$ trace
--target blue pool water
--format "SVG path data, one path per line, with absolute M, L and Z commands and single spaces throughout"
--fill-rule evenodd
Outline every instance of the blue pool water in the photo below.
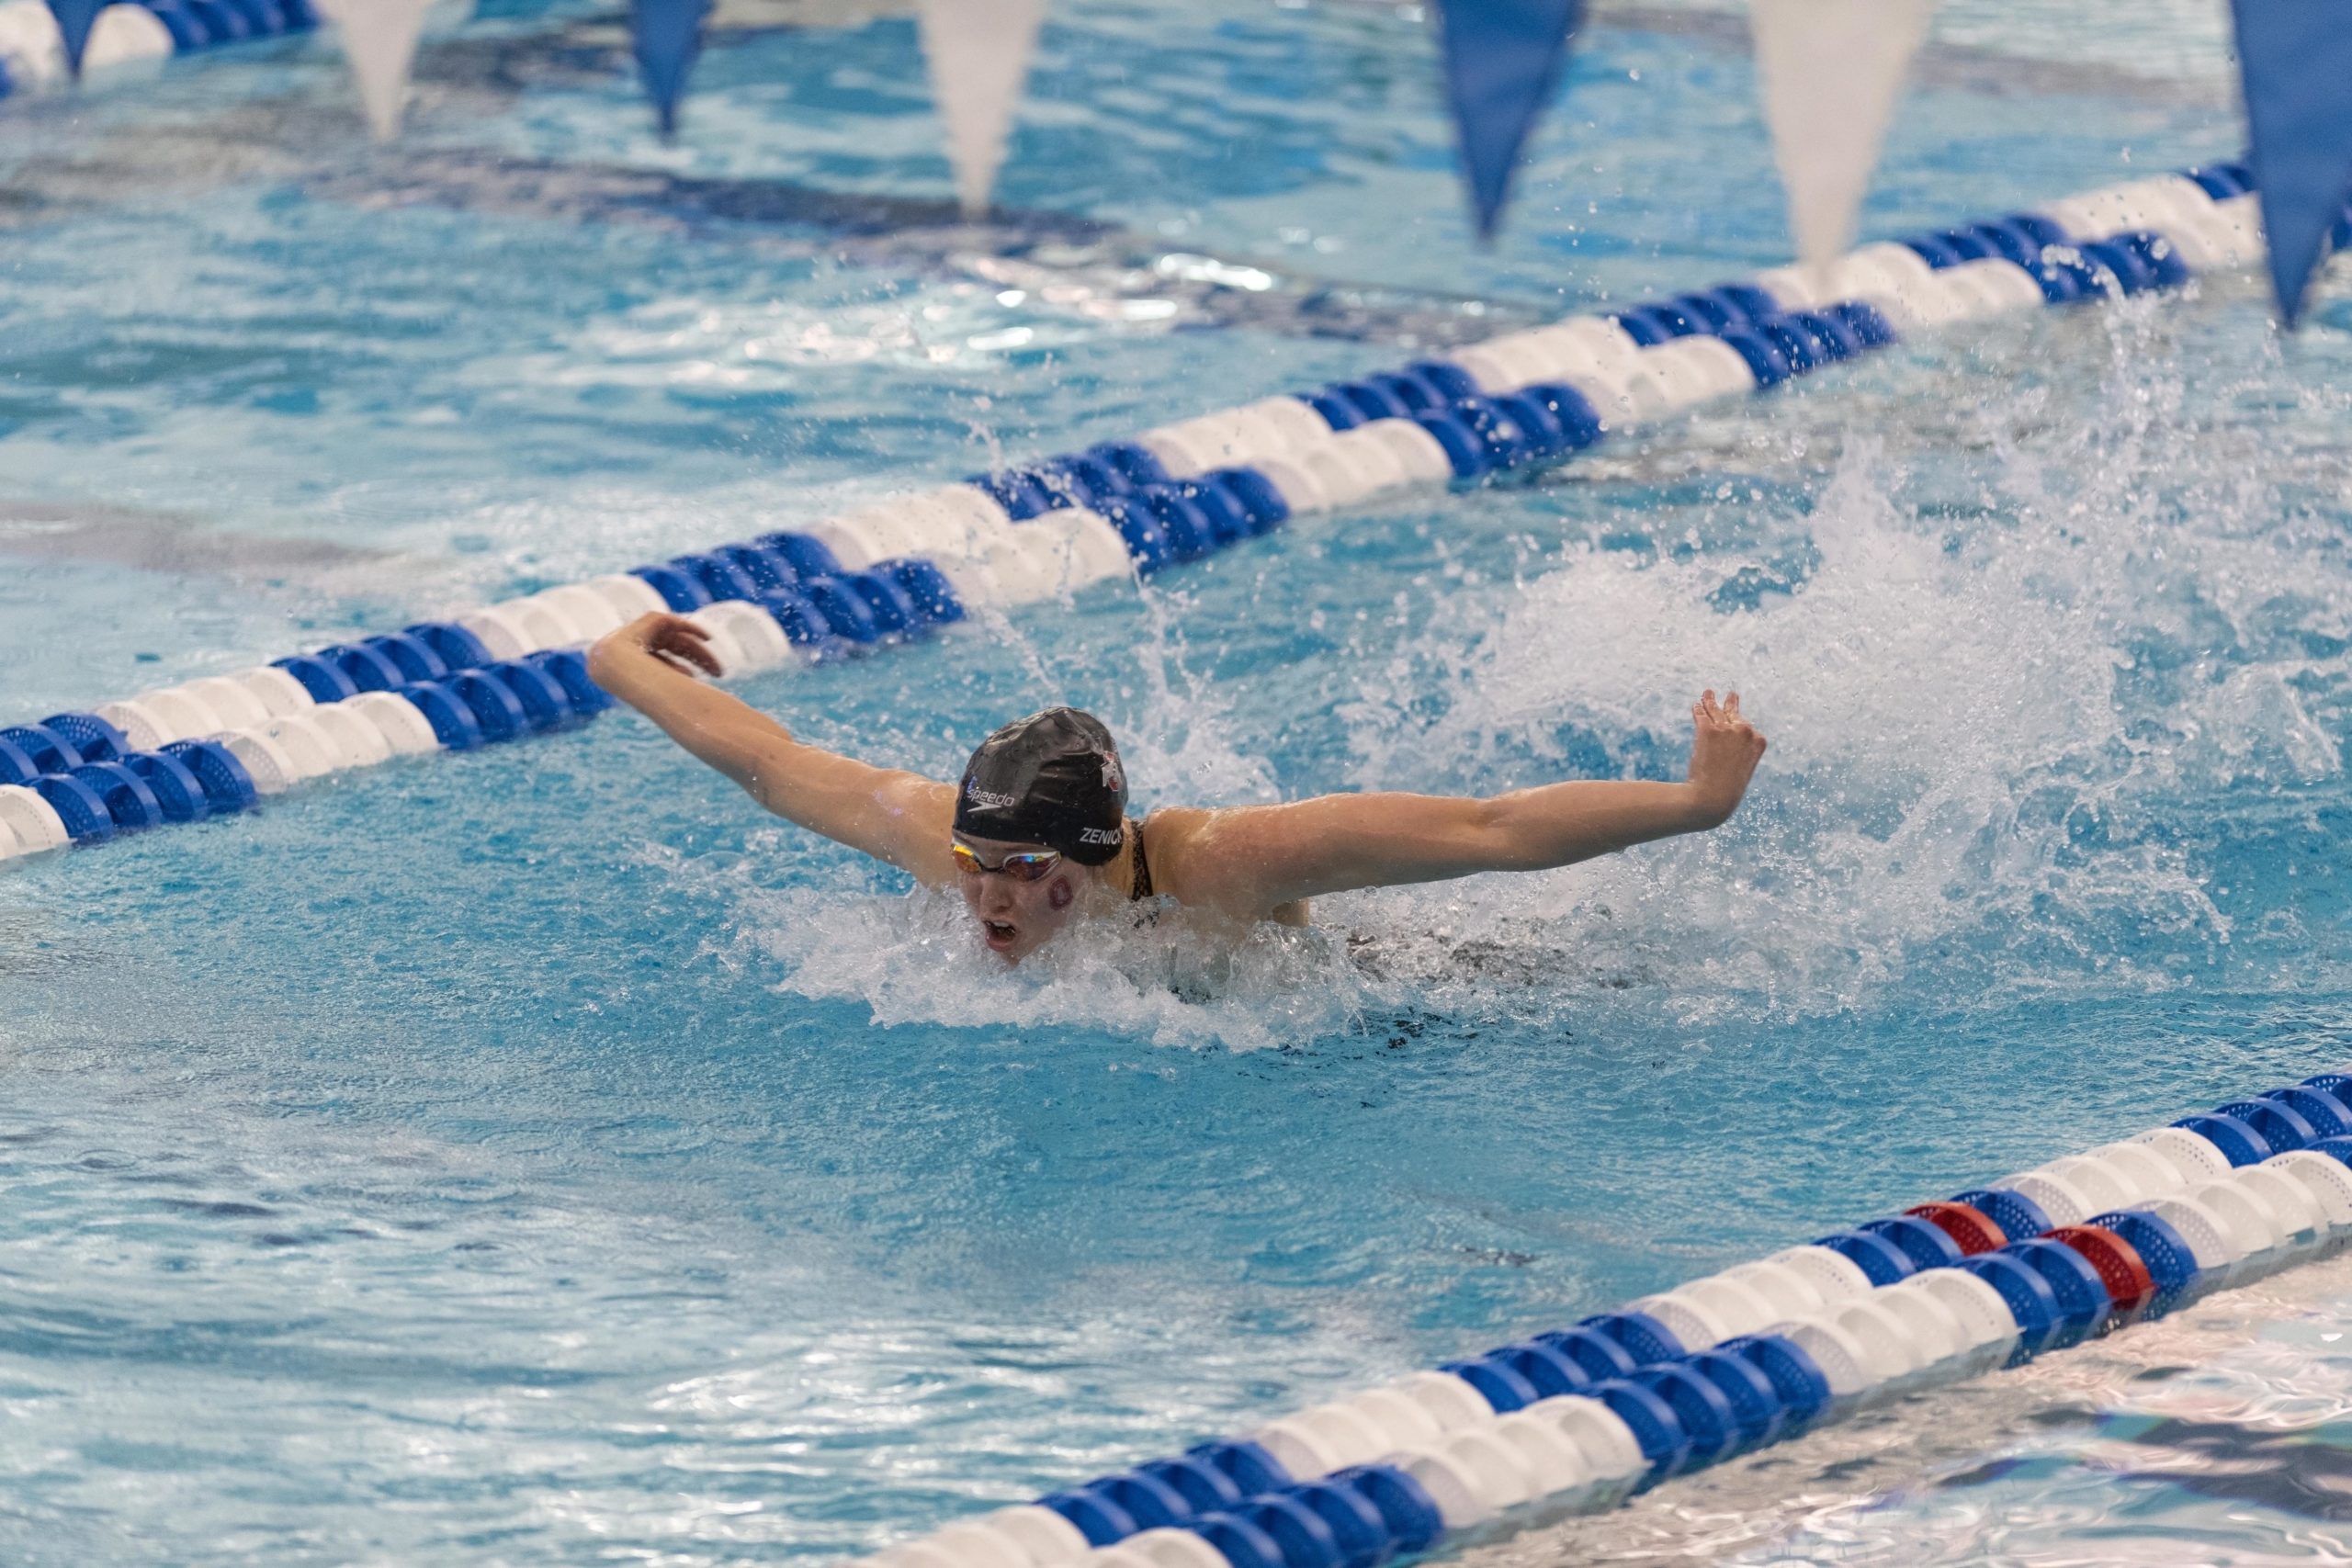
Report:
M 1968 330 L 1615 446 L 1531 487 L 1395 501 L 925 645 L 742 686 L 812 739 L 943 773 L 997 721 L 1057 698 L 1098 708 L 1122 735 L 1140 803 L 1237 802 L 1369 786 L 1489 792 L 1566 774 L 1665 772 L 1697 687 L 1737 683 L 1774 744 L 1750 806 L 1727 830 L 1556 874 L 1329 901 L 1320 930 L 1220 954 L 1154 936 L 1002 974 L 940 904 L 752 810 L 633 718 L 495 753 L 429 758 L 304 789 L 257 815 L 49 860 L 0 875 L 0 1555 L 17 1562 L 709 1562 L 835 1558 L 1217 1431 L 2352 1057 L 2344 735 L 2352 713 L 2346 299 L 2338 275 L 2300 340 L 2278 344 L 2252 284 Z M 705 58 L 680 143 L 658 144 L 600 12 L 518 5 L 426 46 L 410 136 L 369 150 L 322 44 L 180 63 L 150 87 L 0 110 L 0 710 L 28 717 L 830 512 L 876 490 L 1114 435 L 1567 310 L 1739 275 L 1786 255 L 1746 57 L 1712 32 L 1596 28 L 1493 252 L 1467 243 L 1421 20 L 1386 8 L 1078 0 L 1057 6 L 991 226 L 953 226 L 910 22 L 730 29 Z M 2268 1562 L 2342 1529 L 2341 1498 L 2297 1479 L 2344 1447 L 2343 1282 L 2330 1276 L 2184 1327 L 2120 1373 L 1990 1379 L 1974 1425 L 1904 1407 L 1866 1486 L 1832 1440 L 1495 1551 L 1532 1561 L 1879 1561 L 2093 1559 L 2152 1495 L 2221 1561 Z M 1875 234 L 1985 214 L 2235 150 L 2212 38 L 2170 30 L 2145 81 L 2043 52 L 2022 95 L 1982 58 L 1988 0 L 1935 57 L 1866 221 Z M 2112 1483 L 2146 1372 L 2197 1418 L 2292 1443 L 2165 1448 L 2157 1483 Z M 2259 1503 L 2192 1481 L 2206 1468 L 2280 1477 Z

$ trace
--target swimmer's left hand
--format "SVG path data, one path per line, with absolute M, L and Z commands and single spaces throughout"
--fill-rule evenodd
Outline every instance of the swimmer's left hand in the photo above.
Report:
M 1713 689 L 1705 691 L 1693 708 L 1694 738 L 1687 781 L 1703 826 L 1713 828 L 1729 819 L 1742 802 L 1755 770 L 1767 748 L 1767 739 L 1741 716 L 1739 694 L 1730 692 L 1720 705 Z

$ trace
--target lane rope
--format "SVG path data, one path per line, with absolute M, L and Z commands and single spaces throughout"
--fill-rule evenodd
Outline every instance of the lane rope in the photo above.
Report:
M 118 71 L 133 74 L 141 65 L 153 66 L 172 57 L 315 30 L 320 23 L 306 0 L 119 0 L 97 12 L 82 57 L 85 78 L 99 80 Z M 66 90 L 71 81 L 62 34 L 46 0 L 0 0 L 0 98 Z
M 1798 1436 L 1892 1398 L 2021 1363 L 2164 1314 L 2202 1296 L 2333 1252 L 2352 1241 L 2352 1074 L 2331 1072 L 1934 1201 L 1922 1203 L 1592 1316 L 1025 1503 L 994 1510 L 864 1559 L 873 1568 L 1363 1568 L 1616 1505 L 1665 1481 Z
M 580 649 L 643 611 L 667 609 L 703 624 L 728 677 L 871 651 L 928 636 L 980 607 L 1001 609 L 1060 598 L 1110 579 L 1145 577 L 1243 543 L 1306 514 L 1343 510 L 1406 487 L 1471 487 L 1559 463 L 1608 436 L 1735 393 L 1765 391 L 1918 333 L 2033 307 L 2063 307 L 2183 287 L 2199 274 L 2249 267 L 2263 253 L 2248 170 L 2227 164 L 2133 181 L 1991 220 L 1857 249 L 1817 275 L 1790 265 L 1747 280 L 1509 334 L 1396 370 L 1210 413 L 1072 453 L 902 496 L 793 531 L 777 532 L 275 660 L 0 729 L 0 860 L 242 811 L 301 783 L 403 756 L 504 743 L 587 722 L 611 705 L 588 679 Z M 231 6 L 231 0 L 151 0 L 158 16 Z M 2352 248 L 2352 209 L 2335 240 Z

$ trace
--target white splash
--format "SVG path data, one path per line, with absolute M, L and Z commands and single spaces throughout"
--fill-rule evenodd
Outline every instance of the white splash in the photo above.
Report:
M 1365 685 L 1350 718 L 1363 787 L 1499 789 L 1572 774 L 1570 746 L 1604 750 L 1613 770 L 1679 768 L 1689 701 L 1702 686 L 1738 687 L 1773 744 L 1748 807 L 1729 829 L 1544 876 L 1467 883 L 1442 906 L 1446 943 L 1502 943 L 1635 984 L 1655 977 L 1689 1018 L 1754 1005 L 1803 1013 L 1850 1008 L 1924 958 L 1965 973 L 1988 963 L 2014 986 L 2062 984 L 2086 961 L 2107 984 L 2172 985 L 2177 976 L 2135 963 L 2133 937 L 2151 930 L 2226 945 L 2232 929 L 2201 884 L 2189 846 L 2152 824 L 2196 795 L 2245 782 L 2307 783 L 2338 772 L 2338 747 L 2303 688 L 2343 669 L 2279 654 L 2152 683 L 2137 667 L 2146 648 L 2256 642 L 2278 594 L 2324 567 L 2276 534 L 2184 525 L 2161 507 L 2130 430 L 2105 432 L 2119 483 L 2048 496 L 2022 462 L 2007 471 L 2016 519 L 1951 538 L 1890 500 L 1900 484 L 1868 443 L 1855 443 L 1808 520 L 1817 566 L 1792 588 L 1736 609 L 1713 602 L 1739 562 L 1717 554 L 1651 562 L 1587 546 L 1566 549 L 1549 573 L 1414 641 Z M 1409 934 L 1430 915 L 1426 895 L 1388 893 L 1351 902 L 1357 921 Z
M 1137 924 L 1121 915 L 1078 925 L 1015 968 L 986 951 L 960 898 L 943 893 L 851 896 L 810 889 L 766 890 L 746 884 L 732 894 L 741 941 L 787 967 L 783 987 L 801 997 L 863 1003 L 876 1025 L 933 1024 L 992 1032 L 1070 1026 L 1151 1041 L 1153 1044 L 1255 1049 L 1301 1043 L 1350 1030 L 1366 1009 L 1396 1005 L 1396 998 L 1349 964 L 1343 942 L 1328 932 L 1259 927 L 1238 941 L 1167 908 L 1154 921 Z
M 2029 388 L 1896 433 L 1936 457 L 1925 480 L 1856 437 L 1808 510 L 1746 512 L 1727 483 L 1712 513 L 1659 511 L 1653 554 L 1577 544 L 1535 558 L 1517 584 L 1442 583 L 1445 613 L 1359 660 L 1358 700 L 1341 711 L 1356 761 L 1333 785 L 1484 795 L 1572 776 L 1679 773 L 1696 692 L 1736 686 L 1773 743 L 1748 806 L 1728 829 L 1560 871 L 1317 900 L 1318 935 L 1266 932 L 1228 965 L 1173 928 L 1079 945 L 1013 975 L 979 966 L 956 909 L 841 894 L 743 895 L 747 937 L 786 967 L 792 990 L 866 1001 L 878 1022 L 1080 1023 L 1161 1041 L 1258 1045 L 1355 1027 L 1395 1005 L 1544 1024 L 1620 1006 L 1682 1022 L 1855 1010 L 1923 974 L 1940 1000 L 2178 987 L 2226 963 L 2270 962 L 2275 912 L 2241 934 L 2209 886 L 2213 824 L 2342 796 L 2342 737 L 2352 691 L 2352 566 L 2335 521 L 2292 502 L 2326 467 L 2297 471 L 2291 421 L 2325 430 L 2340 409 L 2290 407 L 2270 430 L 2199 426 L 2153 311 L 2110 311 L 2114 374 L 2087 411 Z M 1171 583 L 1147 588 L 1135 634 L 1140 679 L 1101 709 L 1127 750 L 1138 807 L 1273 800 L 1281 735 L 1242 686 L 1204 679 L 1188 666 L 1185 638 L 1217 635 L 1216 623 Z M 1044 703 L 1089 697 L 1062 688 L 1065 650 L 1028 623 L 988 628 Z
M 1273 803 L 1281 797 L 1267 761 L 1244 751 L 1233 722 L 1233 699 L 1187 665 L 1182 617 L 1192 603 L 1179 592 L 1146 587 L 1141 593 L 1149 635 L 1139 640 L 1136 657 L 1145 682 L 1140 708 L 1117 728 L 1130 779 L 1149 780 L 1161 795 L 1147 805 L 1223 806 Z

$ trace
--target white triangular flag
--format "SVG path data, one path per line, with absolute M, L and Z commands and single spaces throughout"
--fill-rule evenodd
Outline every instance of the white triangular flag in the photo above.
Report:
M 920 0 L 919 21 L 937 107 L 944 126 L 959 200 L 967 215 L 977 218 L 987 211 L 993 183 L 1003 160 L 1010 121 L 1021 95 L 1045 10 L 1046 0 Z
M 70 78 L 60 25 L 46 5 L 0 5 L 0 73 L 6 73 L 13 93 L 56 90 L 66 85 Z
M 400 129 L 411 69 L 426 14 L 433 7 L 434 0 L 314 0 L 315 7 L 336 24 L 346 57 L 351 65 L 373 133 L 379 141 L 390 141 Z
M 110 82 L 150 78 L 161 74 L 163 64 L 174 52 L 173 38 L 153 11 L 134 4 L 109 4 L 97 14 L 85 47 L 83 64 L 85 80 L 101 77 Z
M 1905 76 L 1929 28 L 1935 0 L 1752 0 L 1751 18 L 1764 109 L 1787 194 L 1790 220 L 1800 258 L 1809 268 L 1821 269 L 1848 249 Z

